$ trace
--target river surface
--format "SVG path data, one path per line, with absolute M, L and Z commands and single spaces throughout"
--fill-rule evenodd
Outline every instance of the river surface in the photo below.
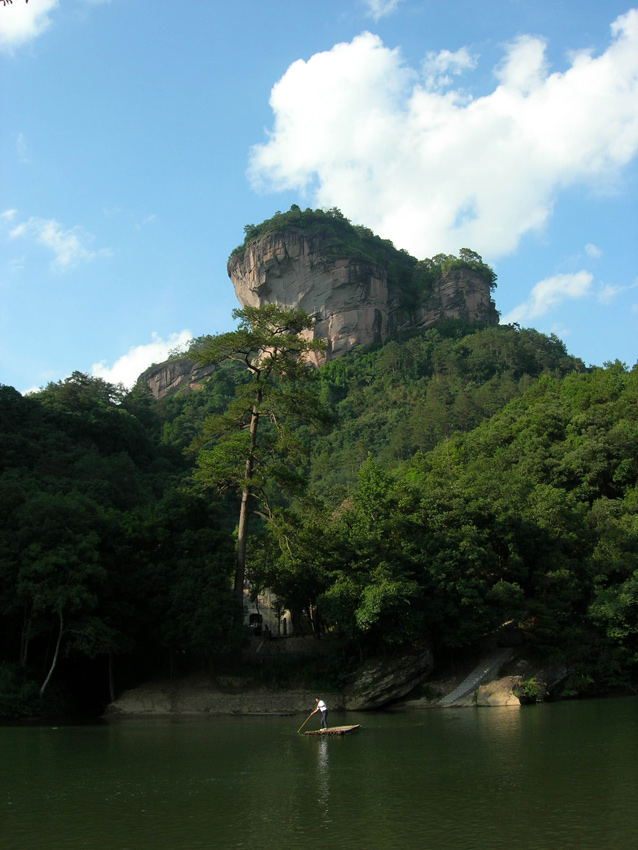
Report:
M 306 736 L 296 732 L 304 717 L 287 717 L 127 720 L 82 726 L 0 726 L 0 849 L 5 850 L 80 850 L 197 850 L 201 848 L 279 850 L 498 850 L 561 849 L 634 850 L 638 847 L 638 697 L 506 708 L 432 710 L 416 714 L 332 714 L 330 724 L 361 723 L 362 729 L 341 737 Z M 318 725 L 314 716 L 305 729 Z

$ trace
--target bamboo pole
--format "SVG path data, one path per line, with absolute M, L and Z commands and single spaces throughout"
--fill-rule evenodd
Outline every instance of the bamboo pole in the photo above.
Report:
M 306 724 L 310 718 L 315 712 L 316 711 L 313 711 L 299 728 L 297 731 L 300 732 Z

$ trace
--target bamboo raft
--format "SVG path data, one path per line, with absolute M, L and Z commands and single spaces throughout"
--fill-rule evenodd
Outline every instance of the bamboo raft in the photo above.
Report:
M 308 735 L 343 735 L 356 730 L 360 728 L 360 724 L 355 725 L 332 727 L 322 729 L 307 731 L 303 734 Z

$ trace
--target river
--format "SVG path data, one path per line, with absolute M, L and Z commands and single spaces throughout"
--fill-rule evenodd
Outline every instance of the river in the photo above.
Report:
M 304 717 L 281 717 L 127 720 L 78 726 L 0 726 L 0 847 L 4 850 L 80 850 L 180 850 L 256 848 L 267 850 L 469 850 L 476 848 L 631 850 L 638 848 L 638 697 L 504 708 L 432 710 L 416 714 L 384 713 L 330 716 L 331 723 L 361 723 L 362 729 L 341 737 L 306 736 L 296 732 Z

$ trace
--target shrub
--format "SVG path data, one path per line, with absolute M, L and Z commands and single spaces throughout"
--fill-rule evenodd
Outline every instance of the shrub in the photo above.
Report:
M 41 709 L 41 702 L 38 685 L 27 677 L 26 673 L 19 666 L 3 664 L 0 668 L 0 718 L 10 719 L 27 717 L 39 714 Z

